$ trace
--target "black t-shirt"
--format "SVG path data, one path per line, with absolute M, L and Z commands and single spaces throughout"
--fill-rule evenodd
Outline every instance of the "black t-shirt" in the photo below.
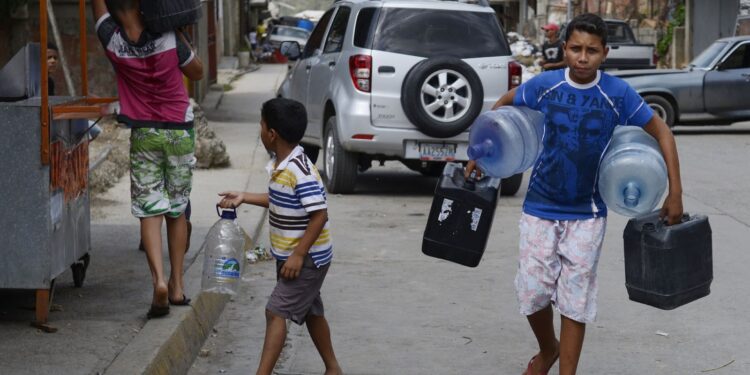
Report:
M 545 42 L 542 47 L 542 51 L 546 62 L 549 63 L 555 63 L 563 61 L 563 54 L 562 41 L 558 39 L 555 43 Z M 546 69 L 548 70 L 552 70 L 564 68 L 562 67 L 552 69 Z

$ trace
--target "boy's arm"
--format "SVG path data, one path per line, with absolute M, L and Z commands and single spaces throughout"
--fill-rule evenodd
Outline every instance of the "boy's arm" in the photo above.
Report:
M 281 277 L 288 279 L 295 279 L 299 274 L 304 263 L 304 259 L 307 255 L 309 250 L 319 237 L 325 225 L 328 220 L 327 209 L 322 209 L 309 213 L 310 219 L 307 227 L 302 237 L 292 253 L 283 265 L 280 273 Z
M 268 208 L 269 204 L 269 197 L 268 193 L 255 193 L 232 191 L 219 192 L 219 196 L 223 197 L 219 203 L 219 206 L 223 208 L 236 208 L 244 203 L 258 206 Z
M 669 191 L 661 210 L 660 216 L 667 219 L 669 225 L 680 223 L 683 212 L 681 180 L 679 162 L 675 140 L 671 131 L 665 122 L 658 115 L 653 115 L 650 121 L 644 126 L 644 130 L 656 139 L 658 142 L 667 167 L 669 184 Z
M 493 105 L 492 110 L 494 110 L 502 106 L 508 105 L 512 105 L 517 89 L 517 87 L 510 90 L 505 94 Z
M 91 4 L 95 23 L 105 14 L 108 12 L 106 5 L 105 0 L 91 0 Z
M 190 80 L 195 81 L 201 80 L 203 77 L 203 70 L 204 70 L 202 62 L 193 48 L 181 30 L 176 30 L 175 32 L 178 36 L 182 43 L 190 49 L 192 53 L 192 59 L 186 64 L 179 66 L 184 75 L 188 77 Z

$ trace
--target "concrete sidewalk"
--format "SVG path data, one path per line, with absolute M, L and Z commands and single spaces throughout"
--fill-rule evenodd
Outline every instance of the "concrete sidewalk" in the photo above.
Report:
M 259 191 L 265 190 L 267 177 L 264 168 L 269 158 L 259 138 L 259 119 L 248 116 L 248 109 L 259 109 L 263 101 L 272 98 L 286 70 L 286 66 L 268 65 L 256 72 L 245 74 L 233 83 L 234 89 L 223 94 L 216 108 L 204 108 L 214 130 L 227 146 L 232 163 L 230 168 L 218 170 L 198 170 L 194 175 L 194 187 L 191 196 L 193 210 L 192 225 L 208 229 L 216 220 L 215 205 L 218 200 L 217 193 L 224 190 Z M 194 258 L 185 275 L 187 295 L 194 296 L 191 308 L 179 309 L 167 319 L 149 320 L 140 333 L 118 356 L 106 370 L 105 374 L 132 374 L 136 373 L 161 374 L 186 373 L 229 299 L 225 296 L 200 292 L 203 263 L 203 252 Z M 253 206 L 243 206 L 238 213 L 238 220 L 255 242 L 260 236 L 260 230 L 266 218 L 266 209 Z M 201 238 L 194 235 L 194 241 Z
M 232 164 L 227 169 L 195 170 L 191 198 L 193 207 L 191 247 L 185 259 L 185 279 L 186 293 L 193 301 L 190 307 L 173 306 L 168 317 L 155 320 L 146 320 L 152 291 L 150 273 L 143 253 L 138 251 L 139 223 L 130 213 L 129 179 L 126 175 L 113 188 L 92 200 L 91 261 L 83 288 L 74 288 L 70 271 L 65 273 L 56 280 L 50 324 L 60 329 L 56 334 L 46 334 L 28 326 L 33 316 L 33 292 L 0 290 L 0 374 L 97 374 L 186 373 L 229 298 L 199 293 L 204 254 L 199 251 L 207 232 L 217 219 L 215 208 L 219 190 L 255 190 L 265 187 L 267 178 L 263 169 L 268 157 L 258 137 L 258 118 L 250 116 L 250 108 L 259 108 L 262 102 L 272 97 L 287 70 L 286 65 L 267 65 L 257 71 L 244 74 L 232 83 L 234 89 L 222 95 L 218 108 L 204 108 L 214 131 L 225 142 Z M 265 219 L 265 209 L 245 206 L 238 213 L 238 221 L 253 239 Z M 164 256 L 165 272 L 170 268 L 165 249 Z

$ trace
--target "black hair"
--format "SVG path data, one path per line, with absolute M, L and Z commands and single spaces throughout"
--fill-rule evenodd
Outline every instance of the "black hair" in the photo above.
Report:
M 592 13 L 585 13 L 575 17 L 567 26 L 565 34 L 565 41 L 567 43 L 572 33 L 577 30 L 601 37 L 602 45 L 606 47 L 608 31 L 607 26 L 603 19 L 597 15 Z
M 291 144 L 298 144 L 305 132 L 307 124 L 307 115 L 305 107 L 299 102 L 294 100 L 283 98 L 276 98 L 267 101 L 262 105 L 261 116 L 269 129 L 274 129 L 282 139 Z
M 56 44 L 52 42 L 48 42 L 47 45 L 47 50 L 53 50 L 59 52 L 59 50 Z
M 107 11 L 114 16 L 115 15 L 120 12 L 136 9 L 139 9 L 139 0 L 105 0 Z

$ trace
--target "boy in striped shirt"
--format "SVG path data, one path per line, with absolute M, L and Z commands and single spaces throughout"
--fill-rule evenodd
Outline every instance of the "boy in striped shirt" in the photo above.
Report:
M 265 148 L 274 155 L 266 168 L 270 176 L 268 193 L 222 192 L 220 206 L 227 208 L 236 207 L 244 203 L 268 207 L 271 245 L 271 251 L 277 262 L 277 284 L 266 306 L 266 317 L 267 321 L 264 345 L 257 374 L 271 374 L 283 347 L 286 335 L 286 318 L 300 325 L 306 323 L 309 333 L 325 364 L 327 375 L 342 374 L 335 356 L 320 294 L 320 290 L 333 256 L 328 222 L 326 196 L 320 175 L 299 144 L 307 125 L 306 110 L 301 103 L 288 99 L 278 98 L 264 102 L 261 112 L 261 139 Z

